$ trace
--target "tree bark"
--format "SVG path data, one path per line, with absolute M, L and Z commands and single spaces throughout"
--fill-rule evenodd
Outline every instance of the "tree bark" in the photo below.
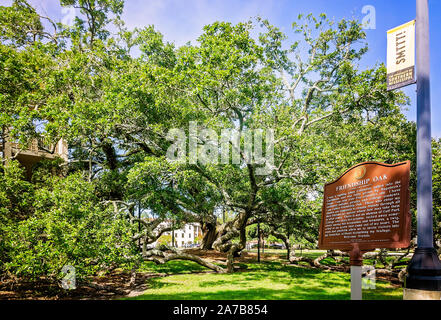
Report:
M 328 250 L 325 254 L 313 260 L 313 259 L 305 257 L 291 257 L 290 260 L 291 263 L 296 264 L 302 261 L 306 262 L 311 265 L 310 266 L 326 270 L 329 270 L 333 268 L 321 264 L 320 262 L 328 257 L 333 257 L 333 258 L 337 257 L 346 256 L 348 255 L 345 253 L 337 253 L 333 250 Z
M 154 249 L 146 251 L 143 256 L 144 260 L 148 261 L 152 261 L 158 264 L 164 264 L 169 261 L 174 260 L 187 260 L 195 262 L 201 265 L 218 273 L 226 273 L 227 270 L 219 266 L 201 258 L 195 255 L 185 253 L 181 251 L 174 248 L 170 248 L 162 245 L 160 249 Z
M 282 240 L 285 245 L 285 246 L 287 250 L 287 257 L 286 255 L 288 262 L 290 258 L 291 249 L 289 245 L 289 237 L 285 235 L 282 233 L 275 231 L 277 230 L 271 229 L 269 233 L 280 240 Z
M 288 259 L 288 260 L 290 263 L 294 263 L 296 258 L 295 253 L 295 248 L 293 244 L 293 247 L 288 249 L 289 254 Z
M 235 231 L 239 233 L 239 243 L 232 244 L 228 252 L 227 259 L 227 267 L 228 273 L 234 272 L 234 257 L 240 253 L 244 249 L 246 245 L 246 230 L 247 222 L 251 214 L 252 213 L 246 211 L 239 214 L 238 217 L 233 226 Z
M 216 240 L 218 237 L 218 232 L 216 223 L 210 222 L 204 222 L 206 223 L 201 223 L 201 227 L 203 232 L 203 236 L 201 248 L 204 250 L 213 250 L 213 244 Z

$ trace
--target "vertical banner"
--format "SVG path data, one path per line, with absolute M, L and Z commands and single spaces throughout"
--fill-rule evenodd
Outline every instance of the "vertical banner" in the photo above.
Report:
M 387 31 L 387 90 L 393 90 L 415 83 L 415 20 L 414 20 L 407 23 Z

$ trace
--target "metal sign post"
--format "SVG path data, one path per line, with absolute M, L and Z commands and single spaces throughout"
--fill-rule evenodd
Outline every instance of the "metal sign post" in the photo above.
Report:
M 404 297 L 406 299 L 422 299 L 432 297 L 434 292 L 441 292 L 441 265 L 436 251 L 433 245 L 433 224 L 432 201 L 432 166 L 431 135 L 431 113 L 430 90 L 430 55 L 429 32 L 429 15 L 428 0 L 416 0 L 416 6 L 417 17 L 416 22 L 417 73 L 417 224 L 418 246 L 408 267 L 408 275 L 406 279 Z M 423 293 L 430 290 L 432 294 Z
M 352 266 L 350 267 L 351 279 L 351 300 L 362 300 L 362 266 Z
M 364 252 L 360 251 L 359 244 L 357 243 L 352 244 L 352 249 L 349 253 L 350 257 L 350 263 L 351 285 L 351 300 L 362 300 L 362 276 L 363 254 Z

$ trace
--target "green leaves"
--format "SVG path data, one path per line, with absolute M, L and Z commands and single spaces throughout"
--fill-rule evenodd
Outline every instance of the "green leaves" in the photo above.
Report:
M 114 19 L 118 19 L 122 13 L 124 4 L 123 0 L 61 0 L 60 2 L 62 6 L 72 6 L 80 11 L 81 14 L 85 16 L 86 20 L 82 20 L 77 16 L 75 21 L 75 25 L 73 28 L 66 30 L 67 34 L 75 38 L 77 37 L 77 45 L 86 44 L 91 47 L 107 39 L 110 33 L 106 28 L 108 24 L 112 21 L 112 14 Z
M 65 264 L 75 266 L 77 278 L 81 279 L 115 263 L 122 264 L 132 262 L 135 249 L 132 239 L 131 227 L 126 218 L 120 215 L 115 216 L 112 207 L 103 203 L 96 197 L 94 185 L 85 181 L 81 174 L 74 174 L 62 179 L 58 178 L 51 179 L 38 189 L 32 197 L 28 198 L 29 206 L 35 207 L 35 211 L 32 216 L 15 224 L 7 225 L 5 236 L 3 240 L 7 247 L 4 269 L 25 278 L 34 279 L 42 275 L 55 279 L 61 275 L 60 271 Z
M 414 158 L 414 126 L 406 121 L 399 108 L 409 102 L 401 92 L 386 92 L 385 66 L 381 65 L 360 71 L 357 64 L 367 50 L 364 32 L 356 21 L 330 21 L 325 14 L 301 16 L 293 25 L 295 38 L 291 39 L 265 18 L 241 23 L 217 22 L 205 26 L 196 42 L 179 47 L 164 41 L 163 35 L 152 26 L 128 31 L 120 19 L 124 2 L 117 0 L 62 0 L 62 5 L 76 7 L 81 13 L 72 27 L 57 25 L 57 37 L 53 38 L 41 25 L 41 17 L 23 1 L 16 1 L 12 8 L 2 8 L 0 39 L 0 126 L 10 129 L 23 146 L 35 136 L 51 143 L 65 138 L 69 147 L 70 163 L 40 163 L 34 170 L 32 184 L 21 179 L 22 172 L 16 164 L 5 168 L 0 186 L 1 237 L 0 253 L 8 271 L 27 276 L 49 275 L 56 278 L 64 264 L 74 265 L 82 277 L 115 263 L 130 263 L 139 258 L 131 238 L 135 230 L 128 218 L 138 209 L 146 219 L 171 219 L 178 224 L 190 221 L 202 221 L 223 209 L 232 213 L 230 235 L 242 234 L 250 218 L 265 218 L 276 230 L 295 233 L 297 240 L 315 241 L 319 221 L 322 185 L 356 163 L 369 160 L 392 162 Z M 255 175 L 257 165 L 244 163 L 243 158 L 239 164 L 201 163 L 172 163 L 165 158 L 170 142 L 166 137 L 170 129 L 177 128 L 189 136 L 189 121 L 220 134 L 222 129 L 275 129 L 275 163 L 268 176 Z M 114 22 L 118 33 L 111 37 L 106 25 Z M 140 56 L 135 58 L 129 50 L 139 48 Z M 256 24 L 260 25 L 260 34 L 255 38 Z
M 0 6 L 0 41 L 7 43 L 15 47 L 20 47 L 42 39 L 45 35 L 41 21 L 39 16 L 36 12 L 26 1 L 20 0 L 14 0 L 11 6 L 9 7 Z

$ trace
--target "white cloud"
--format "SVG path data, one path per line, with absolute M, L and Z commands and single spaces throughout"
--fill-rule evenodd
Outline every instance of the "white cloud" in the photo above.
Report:
M 271 18 L 276 12 L 280 14 L 281 4 L 281 0 L 260 0 L 248 1 L 226 0 L 125 0 L 124 12 L 122 17 L 129 29 L 151 25 L 154 24 L 156 29 L 163 33 L 166 40 L 177 43 L 175 45 L 182 45 L 189 41 L 194 42 L 202 32 L 203 26 L 218 21 L 229 21 L 235 23 L 247 20 L 258 15 L 265 17 Z M 57 21 L 61 21 L 63 17 L 62 9 L 58 0 L 29 0 L 29 3 L 39 12 L 52 18 Z M 0 0 L 0 5 L 10 6 L 13 0 Z
M 202 32 L 203 26 L 218 21 L 229 21 L 235 23 L 246 20 L 259 14 L 263 16 L 267 16 L 273 13 L 274 0 L 268 1 L 262 0 L 252 1 L 192 0 L 183 1 L 175 0 L 151 0 L 147 2 L 138 0 L 134 1 L 126 1 L 123 19 L 129 28 L 140 27 L 152 24 L 165 36 L 166 40 L 174 42 L 178 45 L 182 45 L 189 41 L 195 41 Z

